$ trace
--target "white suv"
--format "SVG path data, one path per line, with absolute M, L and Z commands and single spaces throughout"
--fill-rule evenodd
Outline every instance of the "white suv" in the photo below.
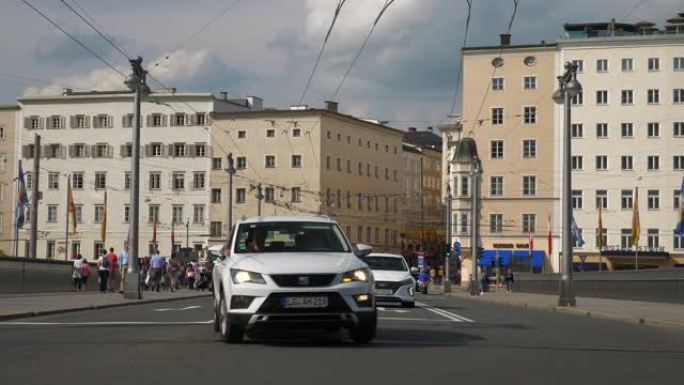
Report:
M 352 246 L 336 222 L 324 217 L 258 217 L 240 221 L 233 229 L 229 244 L 225 247 L 222 259 L 215 264 L 213 274 L 214 286 L 215 328 L 225 342 L 240 342 L 245 332 L 269 328 L 297 327 L 315 329 L 337 330 L 345 327 L 355 343 L 367 343 L 375 337 L 377 316 L 373 292 L 374 283 L 371 271 L 361 259 L 372 251 L 366 246 L 362 251 Z

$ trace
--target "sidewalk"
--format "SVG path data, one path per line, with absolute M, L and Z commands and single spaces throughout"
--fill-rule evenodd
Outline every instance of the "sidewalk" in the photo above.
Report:
M 580 297 L 576 298 L 577 307 L 561 307 L 557 306 L 558 296 L 542 294 L 524 293 L 488 292 L 481 296 L 472 296 L 463 289 L 454 287 L 451 294 L 447 292 L 446 296 L 464 298 L 478 301 L 547 310 L 584 315 L 592 317 L 644 324 L 677 328 L 684 331 L 684 306 L 680 304 L 621 300 L 600 298 Z M 431 293 L 443 295 L 442 288 Z
M 211 292 L 202 292 L 182 290 L 175 292 L 158 292 L 144 291 L 142 300 L 132 300 L 124 299 L 122 295 L 118 293 L 84 292 L 17 294 L 0 294 L 0 320 L 3 320 L 69 312 L 148 303 L 171 301 L 206 296 L 210 296 Z

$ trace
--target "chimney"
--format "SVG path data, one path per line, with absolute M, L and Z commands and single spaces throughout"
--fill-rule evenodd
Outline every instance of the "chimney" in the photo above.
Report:
M 177 88 L 175 87 L 173 87 L 169 90 L 171 90 L 171 93 L 175 94 L 177 92 Z
M 431 126 L 427 127 L 427 131 L 431 132 L 432 134 L 433 132 L 433 128 L 434 127 Z
M 409 127 L 408 130 L 410 132 L 417 132 L 417 129 L 414 127 Z
M 338 111 L 338 102 L 330 101 L 324 101 L 325 105 L 325 109 L 328 111 L 337 113 Z
M 73 89 L 69 88 L 63 88 L 62 95 L 65 96 L 70 95 L 73 91 Z
M 500 34 L 500 46 L 505 47 L 510 46 L 511 40 L 511 35 L 509 34 Z
M 263 108 L 263 99 L 259 97 L 255 96 L 247 96 L 247 104 L 250 109 L 255 111 L 264 109 Z
M 228 92 L 225 91 L 221 91 L 220 94 L 220 100 L 228 100 Z

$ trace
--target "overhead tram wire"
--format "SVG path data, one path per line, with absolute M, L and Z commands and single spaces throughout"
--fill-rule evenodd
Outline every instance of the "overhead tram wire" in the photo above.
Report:
M 458 94 L 459 86 L 460 86 L 463 72 L 463 67 L 462 62 L 459 66 L 456 82 L 456 86 L 455 88 L 450 111 L 448 116 L 450 120 L 450 117 L 454 114 L 456 107 L 456 103 Z M 469 28 L 471 17 L 472 6 L 473 0 L 466 0 L 467 7 L 468 7 L 464 37 L 462 45 L 462 49 L 465 48 L 467 40 Z
M 333 29 L 339 16 L 341 10 L 346 0 L 340 0 L 336 8 L 332 21 L 325 37 L 317 58 L 311 73 L 308 79 L 305 87 L 303 91 L 298 104 L 301 105 L 309 88 L 319 64 L 323 53 Z
M 195 32 L 187 38 L 179 43 L 172 47 L 169 54 L 165 55 L 165 57 L 155 63 L 146 70 L 149 72 L 151 72 L 165 61 L 169 60 L 170 57 L 207 29 L 231 10 L 239 4 L 242 0 L 237 0 L 225 8 L 215 16 L 202 26 Z
M 45 19 L 51 24 L 91 54 L 109 67 L 120 75 L 125 78 L 126 76 L 119 70 L 113 65 L 107 61 L 83 43 L 42 12 L 35 7 L 27 0 L 20 0 Z
M 338 94 L 346 79 L 355 65 L 370 39 L 381 18 L 388 8 L 395 0 L 386 0 L 386 2 L 377 16 L 375 20 L 371 29 L 357 52 L 353 60 L 339 83 L 334 93 L 332 94 L 331 99 L 334 100 Z
M 117 44 L 109 37 L 102 32 L 88 20 L 70 5 L 64 0 L 60 0 L 68 9 L 84 22 L 92 29 L 102 38 L 106 41 L 119 52 L 128 59 L 132 59 L 132 56 Z

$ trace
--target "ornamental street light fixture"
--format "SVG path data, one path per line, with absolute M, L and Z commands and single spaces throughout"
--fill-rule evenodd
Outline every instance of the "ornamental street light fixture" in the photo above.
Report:
M 552 97 L 555 102 L 564 105 L 563 148 L 563 164 L 562 216 L 562 262 L 560 289 L 558 302 L 559 306 L 576 306 L 576 299 L 572 282 L 573 260 L 572 218 L 571 193 L 572 189 L 571 178 L 571 99 L 578 95 L 582 92 L 582 86 L 577 80 L 577 66 L 570 62 L 566 62 L 564 75 L 558 76 L 559 89 L 555 91 Z

